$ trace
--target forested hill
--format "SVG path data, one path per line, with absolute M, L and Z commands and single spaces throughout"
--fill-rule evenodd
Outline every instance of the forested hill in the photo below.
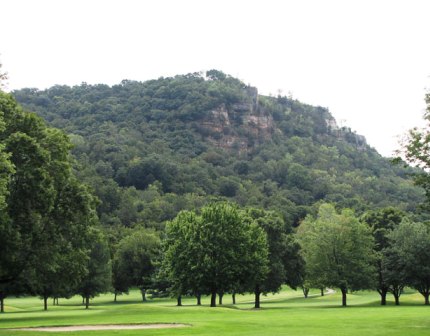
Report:
M 392 205 L 411 212 L 422 199 L 422 192 L 412 185 L 404 168 L 392 165 L 367 144 L 363 136 L 355 134 L 348 128 L 340 128 L 326 108 L 310 106 L 288 97 L 271 97 L 258 95 L 257 89 L 219 71 L 212 70 L 204 74 L 197 73 L 141 82 L 125 81 L 111 87 L 106 85 L 55 86 L 46 90 L 24 89 L 12 93 L 26 109 L 37 113 L 52 125 L 67 132 L 75 145 L 73 153 L 77 160 L 77 170 L 80 178 L 91 185 L 100 199 L 98 211 L 104 225 L 132 225 L 139 222 L 151 227 L 161 227 L 163 222 L 174 217 L 179 210 L 198 208 L 213 198 L 228 198 L 240 204 L 277 210 L 282 213 L 288 224 L 295 225 L 308 213 L 314 211 L 316 203 L 321 201 L 337 203 L 340 207 L 352 207 L 359 213 L 367 209 Z

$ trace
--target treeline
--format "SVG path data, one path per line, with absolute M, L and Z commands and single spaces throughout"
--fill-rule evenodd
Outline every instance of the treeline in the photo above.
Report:
M 260 294 L 277 293 L 285 283 L 295 289 L 301 287 L 306 298 L 310 288 L 320 288 L 323 296 L 325 288 L 339 288 L 342 294 L 342 305 L 347 306 L 347 293 L 364 289 L 377 290 L 381 297 L 381 305 L 385 305 L 388 292 L 393 295 L 396 305 L 400 305 L 400 296 L 406 286 L 413 288 L 423 295 L 425 304 L 429 305 L 430 283 L 430 226 L 425 223 L 414 222 L 404 212 L 391 207 L 369 211 L 358 218 L 350 208 L 337 210 L 332 204 L 321 204 L 316 216 L 308 216 L 298 228 L 297 233 L 286 225 L 280 216 L 273 212 L 253 208 L 241 209 L 230 203 L 221 202 L 208 205 L 198 211 L 183 211 L 173 220 L 166 224 L 166 237 L 161 241 L 153 233 L 141 228 L 139 234 L 134 233 L 123 240 L 114 260 L 127 271 L 113 273 L 134 280 L 130 282 L 124 280 L 114 283 L 115 293 L 126 292 L 132 286 L 139 286 L 143 296 L 149 288 L 159 294 L 164 293 L 177 297 L 179 306 L 183 295 L 195 295 L 197 305 L 201 304 L 201 295 L 210 295 L 210 305 L 222 304 L 224 295 L 230 293 L 234 304 L 236 294 L 251 292 L 255 293 L 255 308 L 260 308 Z M 124 288 L 119 287 L 125 283 L 129 284 Z M 158 254 L 154 249 L 158 245 Z
M 322 204 L 315 217 L 309 215 L 298 228 L 297 234 L 286 230 L 281 218 L 274 213 L 255 209 L 240 210 L 232 204 L 218 203 L 203 208 L 200 215 L 188 211 L 182 212 L 172 221 L 167 224 L 162 271 L 171 284 L 172 293 L 176 294 L 179 301 L 182 294 L 195 295 L 199 305 L 201 294 L 211 295 L 211 306 L 216 306 L 217 293 L 221 304 L 223 295 L 250 292 L 255 292 L 255 308 L 260 308 L 260 294 L 278 292 L 284 283 L 293 288 L 301 287 L 306 298 L 310 288 L 320 288 L 323 296 L 324 288 L 339 288 L 342 294 L 342 305 L 347 306 L 347 292 L 365 289 L 377 290 L 381 297 L 381 305 L 385 305 L 387 293 L 393 294 L 396 305 L 400 303 L 399 299 L 405 286 L 412 287 L 423 295 L 425 304 L 429 305 L 430 285 L 430 226 L 424 223 L 414 222 L 403 212 L 394 208 L 386 208 L 367 212 L 359 218 L 349 209 L 336 210 L 332 204 Z

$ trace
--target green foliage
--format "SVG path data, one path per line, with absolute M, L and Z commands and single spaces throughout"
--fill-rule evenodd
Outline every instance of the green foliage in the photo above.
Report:
M 90 185 L 100 201 L 96 210 L 105 227 L 120 224 L 129 227 L 142 222 L 146 226 L 161 229 L 164 221 L 171 220 L 182 210 L 190 210 L 208 203 L 214 195 L 233 201 L 241 205 L 273 210 L 281 214 L 288 224 L 295 226 L 309 213 L 313 211 L 313 204 L 320 201 L 331 202 L 354 209 L 360 214 L 368 210 L 393 205 L 405 211 L 414 211 L 424 196 L 406 177 L 412 170 L 393 166 L 365 143 L 363 138 L 346 128 L 336 128 L 334 120 L 327 109 L 304 104 L 291 98 L 259 96 L 256 89 L 245 85 L 240 81 L 217 70 L 210 70 L 205 75 L 196 73 L 142 82 L 124 81 L 111 87 L 105 85 L 55 86 L 46 90 L 25 89 L 13 92 L 19 102 L 69 134 L 74 145 L 73 153 L 78 162 L 77 173 L 80 179 Z M 157 186 L 157 195 L 148 199 L 146 191 L 152 192 L 153 186 Z
M 298 234 L 303 250 L 303 256 L 306 263 L 306 280 L 318 287 L 331 286 L 340 288 L 343 294 L 343 305 L 346 305 L 346 294 L 348 290 L 355 290 L 372 288 L 374 271 L 373 266 L 374 259 L 373 248 L 374 241 L 370 230 L 367 225 L 359 222 L 352 211 L 347 209 L 339 213 L 331 204 L 321 204 L 316 218 L 308 216 L 299 228 Z
M 421 168 L 421 170 L 415 171 L 413 175 L 416 184 L 424 189 L 426 196 L 426 201 L 423 207 L 428 211 L 430 208 L 430 176 L 428 172 L 430 165 L 429 147 L 430 145 L 430 93 L 426 93 L 425 100 L 427 104 L 427 109 L 424 118 L 427 125 L 423 130 L 416 127 L 410 130 L 407 138 L 403 144 L 403 148 L 398 152 L 399 156 L 393 160 L 396 163 L 400 163 L 405 159 L 406 161 L 414 166 Z
M 167 224 L 166 231 L 167 239 L 165 245 L 164 267 L 168 275 L 175 293 L 178 295 L 189 292 L 196 294 L 211 294 L 211 307 L 216 305 L 215 297 L 217 293 L 224 293 L 234 291 L 247 291 L 264 280 L 268 271 L 268 250 L 266 237 L 263 230 L 254 223 L 252 219 L 229 203 L 213 203 L 203 208 L 200 216 L 192 212 L 182 212 L 172 221 Z
M 85 303 L 87 310 L 89 307 L 89 299 L 94 297 L 102 293 L 108 292 L 111 288 L 111 280 L 112 276 L 111 261 L 109 249 L 106 239 L 100 230 L 96 228 L 92 228 L 91 232 L 89 232 L 89 256 L 85 265 L 87 273 L 82 279 L 76 291 L 85 299 Z
M 0 159 L 1 163 L 0 178 L 0 214 L 1 218 L 0 231 L 2 251 L 0 259 L 0 295 L 16 294 L 25 289 L 26 293 L 31 292 L 44 296 L 46 309 L 47 296 L 70 296 L 86 270 L 84 265 L 87 258 L 87 236 L 89 228 L 97 221 L 95 211 L 95 200 L 86 188 L 74 177 L 69 153 L 71 145 L 67 136 L 61 131 L 46 126 L 42 119 L 34 114 L 24 112 L 11 95 L 0 92 Z
M 286 283 L 293 288 L 295 288 L 300 285 L 303 271 L 303 261 L 299 251 L 299 247 L 296 242 L 291 229 L 278 214 L 271 211 L 266 211 L 252 208 L 247 210 L 248 215 L 255 220 L 258 226 L 263 229 L 267 236 L 269 255 L 269 272 L 260 284 L 261 293 L 274 293 L 280 290 L 282 285 Z
M 412 287 L 419 291 L 424 296 L 426 305 L 430 304 L 429 302 L 430 290 L 430 229 L 428 225 L 421 223 L 415 223 L 405 219 L 388 235 L 390 245 L 385 252 L 387 255 L 387 267 L 393 271 L 395 279 L 403 281 L 404 284 Z
M 404 282 L 402 279 L 401 272 L 398 272 L 398 267 L 393 262 L 396 257 L 394 253 L 389 252 L 390 248 L 389 236 L 392 232 L 401 222 L 405 215 L 405 213 L 395 208 L 390 207 L 367 212 L 361 217 L 361 221 L 365 223 L 370 227 L 375 243 L 374 247 L 376 272 L 375 276 L 377 288 L 377 290 L 381 296 L 381 304 L 386 305 L 386 296 L 387 292 L 392 292 L 397 301 L 404 286 Z
M 131 286 L 138 287 L 142 292 L 143 300 L 145 300 L 145 294 L 147 289 L 152 288 L 152 283 L 153 275 L 157 265 L 160 261 L 161 245 L 160 237 L 155 231 L 142 228 L 136 228 L 130 232 L 128 236 L 124 237 L 118 244 L 113 260 L 113 286 L 116 293 L 127 292 Z
M 405 213 L 393 207 L 388 207 L 390 208 L 386 208 L 367 212 L 361 217 L 361 221 L 367 223 L 371 229 L 375 240 L 376 248 L 375 246 L 376 251 L 381 251 L 389 246 L 388 241 L 387 235 L 400 223 L 405 216 Z

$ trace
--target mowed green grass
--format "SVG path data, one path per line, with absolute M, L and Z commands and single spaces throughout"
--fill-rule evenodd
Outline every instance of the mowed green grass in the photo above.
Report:
M 252 295 L 237 296 L 238 305 L 232 306 L 230 296 L 224 296 L 224 306 L 213 308 L 208 307 L 209 299 L 203 298 L 203 306 L 196 307 L 194 298 L 184 298 L 182 307 L 176 307 L 173 299 L 154 299 L 144 303 L 140 302 L 139 291 L 132 291 L 130 295 L 118 297 L 119 302 L 113 304 L 113 295 L 103 295 L 94 299 L 90 310 L 85 310 L 80 304 L 82 300 L 78 297 L 67 300 L 60 300 L 60 306 L 50 306 L 47 312 L 43 311 L 42 301 L 37 298 L 10 298 L 6 300 L 6 313 L 0 315 L 0 335 L 65 335 L 69 336 L 78 335 L 206 335 L 260 335 L 298 335 L 302 336 L 321 335 L 430 335 L 430 307 L 424 306 L 422 296 L 412 291 L 401 296 L 401 306 L 394 306 L 391 297 L 386 307 L 379 306 L 379 295 L 374 292 L 360 292 L 348 295 L 348 308 L 340 307 L 341 298 L 338 293 L 327 295 L 321 298 L 316 290 L 311 297 L 304 299 L 300 292 L 287 289 L 278 294 L 263 297 L 261 310 L 253 310 Z M 125 330 L 99 331 L 59 332 L 12 331 L 7 328 L 47 326 L 98 324 L 126 324 L 129 323 L 188 323 L 189 327 L 174 329 Z

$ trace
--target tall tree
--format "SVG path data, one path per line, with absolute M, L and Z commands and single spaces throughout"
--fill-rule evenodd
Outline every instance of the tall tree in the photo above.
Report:
M 323 279 L 326 285 L 340 288 L 342 295 L 342 306 L 347 306 L 347 294 L 349 290 L 367 289 L 372 287 L 373 265 L 374 261 L 373 250 L 373 238 L 367 225 L 361 222 L 356 218 L 351 210 L 344 210 L 338 214 L 333 205 L 324 204 L 320 206 L 316 219 L 308 216 L 299 227 L 298 234 L 301 242 L 308 275 L 311 281 L 313 276 Z
M 198 235 L 201 218 L 191 211 L 181 211 L 173 220 L 167 223 L 166 228 L 166 238 L 164 242 L 164 255 L 162 267 L 163 269 L 162 273 L 170 284 L 170 289 L 173 294 L 178 297 L 188 292 L 197 296 L 199 302 L 200 295 L 208 292 L 208 290 L 203 282 L 204 270 L 205 272 L 203 256 L 200 251 L 203 247 Z
M 244 289 L 248 288 L 254 291 L 255 298 L 254 303 L 254 308 L 260 308 L 260 297 L 262 293 L 265 293 L 262 285 L 268 277 L 270 260 L 269 259 L 269 245 L 267 239 L 267 235 L 264 230 L 259 225 L 255 223 L 252 217 L 248 217 L 249 225 L 246 233 L 248 237 L 247 241 L 244 242 L 244 251 L 245 255 L 243 257 L 241 266 L 243 269 L 238 279 L 238 284 L 237 288 L 241 288 L 243 286 Z M 230 292 L 235 289 L 234 287 L 230 288 Z
M 7 204 L 6 200 L 9 193 L 8 187 L 12 173 L 14 172 L 14 167 L 10 160 L 10 155 L 5 150 L 4 144 L 0 143 L 0 247 L 1 252 L 0 255 L 0 312 L 4 313 L 4 300 L 7 295 L 7 287 L 6 285 L 14 267 L 18 253 L 16 244 L 17 238 L 17 233 L 12 230 L 11 222 L 7 210 Z M 0 132 L 3 132 L 6 126 L 3 120 L 3 114 L 0 108 Z M 0 101 L 3 97 L 0 92 Z
M 405 219 L 388 235 L 391 244 L 387 251 L 395 257 L 388 260 L 394 265 L 389 265 L 404 277 L 406 284 L 418 290 L 423 296 L 426 305 L 430 304 L 429 300 L 430 292 L 430 230 L 428 225 L 421 223 L 415 223 Z
M 249 216 L 239 210 L 235 205 L 227 203 L 214 203 L 202 208 L 201 217 L 192 212 L 181 212 L 175 220 L 167 224 L 167 235 L 165 255 L 165 263 L 178 294 L 189 292 L 207 293 L 211 295 L 211 307 L 216 307 L 216 294 L 223 294 L 241 288 L 253 288 L 265 278 L 267 271 L 268 254 L 266 237 L 263 230 L 257 226 Z
M 146 300 L 146 293 L 147 289 L 151 288 L 152 284 L 153 275 L 160 258 L 161 244 L 159 234 L 152 230 L 148 230 L 143 228 L 134 229 L 130 235 L 121 240 L 116 251 L 113 262 L 115 274 L 114 279 L 116 279 L 116 285 L 124 291 L 132 286 L 136 286 L 140 289 L 142 296 L 142 301 Z
M 293 288 L 297 287 L 301 282 L 303 267 L 303 261 L 299 251 L 299 246 L 293 237 L 291 228 L 285 223 L 281 216 L 272 211 L 268 211 L 252 208 L 247 210 L 247 214 L 254 219 L 258 226 L 262 228 L 267 236 L 269 265 L 269 270 L 267 274 L 255 290 L 256 298 L 259 299 L 259 293 L 265 294 L 278 292 L 283 284 L 286 283 Z M 259 301 L 256 307 L 259 308 Z
M 202 209 L 201 227 L 199 229 L 200 241 L 205 244 L 202 252 L 205 270 L 203 276 L 203 280 L 211 295 L 211 307 L 216 306 L 216 293 L 223 293 L 231 291 L 238 282 L 247 282 L 250 278 L 246 271 L 250 265 L 257 278 L 266 271 L 267 264 L 264 264 L 265 256 L 267 259 L 267 244 L 263 250 L 255 249 L 251 244 L 255 243 L 257 239 L 263 239 L 262 243 L 257 245 L 264 248 L 264 232 L 250 226 L 236 206 L 226 203 L 219 203 L 210 205 Z M 262 269 L 254 268 L 248 263 L 253 261 L 249 256 L 250 251 L 257 254 L 261 253 L 259 265 Z M 249 240 L 249 234 L 255 230 L 254 241 Z
M 41 296 L 44 301 L 44 307 L 46 311 L 48 297 L 68 297 L 72 295 L 82 278 L 88 272 L 85 266 L 88 256 L 88 247 L 91 243 L 89 239 L 90 235 L 90 229 L 96 222 L 94 207 L 94 199 L 89 193 L 85 186 L 81 185 L 76 179 L 68 177 L 67 180 L 63 180 L 61 189 L 56 198 L 55 205 L 47 220 L 44 231 L 46 235 L 45 242 L 39 249 L 38 254 L 39 258 L 27 274 L 32 292 Z
M 399 293 L 398 282 L 392 279 L 396 272 L 393 273 L 391 269 L 387 269 L 388 263 L 383 259 L 388 255 L 383 253 L 389 246 L 388 234 L 400 223 L 405 215 L 403 212 L 395 208 L 390 207 L 367 212 L 361 217 L 361 221 L 365 222 L 371 228 L 375 243 L 374 247 L 377 276 L 377 290 L 381 297 L 381 305 L 386 305 L 386 296 L 389 291 L 393 292 L 394 296 L 397 297 L 397 293 Z M 394 281 L 391 284 L 388 278 L 390 278 Z
M 86 264 L 87 273 L 81 280 L 76 291 L 85 299 L 85 306 L 88 310 L 90 298 L 92 298 L 111 289 L 111 281 L 112 275 L 110 254 L 107 242 L 101 231 L 94 227 L 89 234 L 90 248 L 89 257 Z
M 0 128 L 0 159 L 7 159 L 10 163 L 5 162 L 0 177 L 0 189 L 8 187 L 6 195 L 0 190 L 0 203 L 5 206 L 1 208 L 2 224 L 0 225 L 2 248 L 9 253 L 1 257 L 0 283 L 2 283 L 2 298 L 10 288 L 19 288 L 15 282 L 22 280 L 25 272 L 27 285 L 33 291 L 43 296 L 41 288 L 59 279 L 54 273 L 62 268 L 67 270 L 70 275 L 67 279 L 76 279 L 77 274 L 83 274 L 82 261 L 86 254 L 85 237 L 89 226 L 95 222 L 95 202 L 85 187 L 73 177 L 69 153 L 71 146 L 67 136 L 63 132 L 49 127 L 37 116 L 23 111 L 11 95 L 0 92 L 0 110 L 2 118 Z M 6 169 L 10 172 L 10 180 L 4 185 Z

